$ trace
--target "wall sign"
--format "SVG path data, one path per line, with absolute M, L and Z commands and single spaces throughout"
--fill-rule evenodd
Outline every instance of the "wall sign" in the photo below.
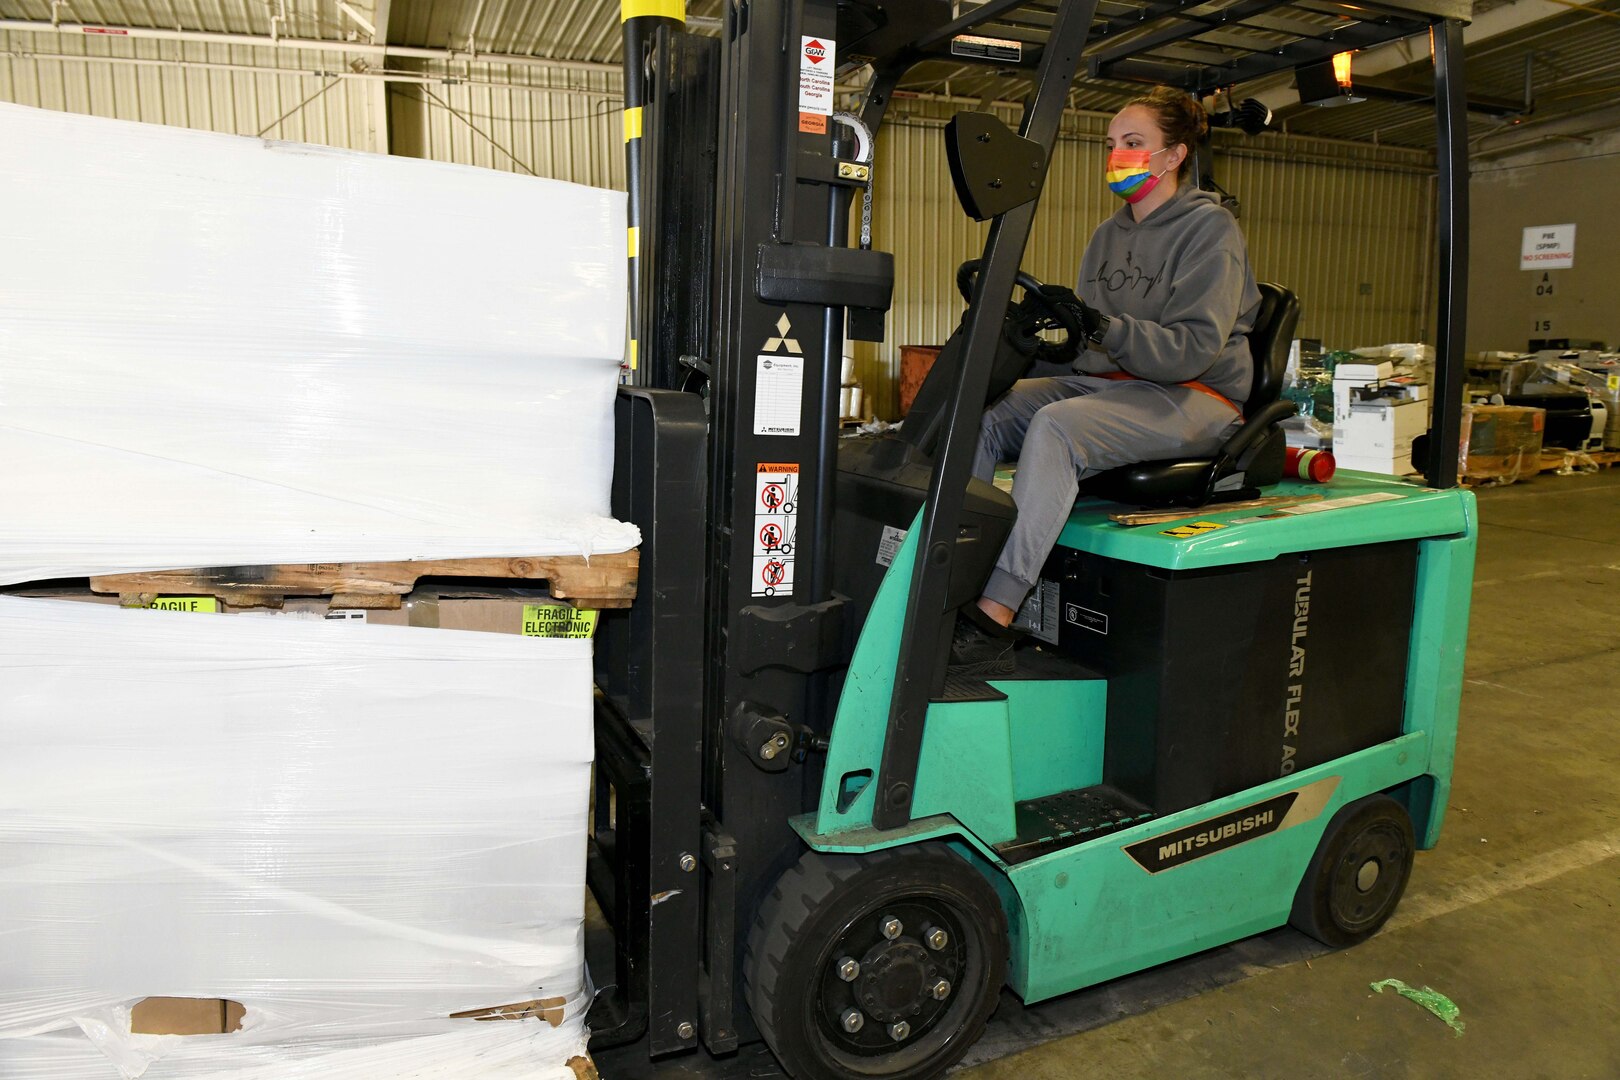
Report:
M 1523 230 L 1521 253 L 1521 270 L 1573 268 L 1576 234 L 1576 223 L 1557 225 L 1528 227 Z

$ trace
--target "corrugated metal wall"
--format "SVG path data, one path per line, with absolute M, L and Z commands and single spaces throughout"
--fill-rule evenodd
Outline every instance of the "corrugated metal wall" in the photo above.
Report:
M 162 60 L 341 71 L 341 58 L 273 49 L 133 40 L 83 40 L 0 34 L 0 99 L 73 111 L 364 149 L 378 148 L 380 114 L 387 109 L 393 153 L 513 171 L 623 189 L 623 149 L 617 75 L 474 64 L 461 73 L 473 82 L 414 84 L 342 79 L 130 63 Z M 1218 142 L 1218 180 L 1242 201 L 1241 219 L 1258 277 L 1290 284 L 1303 298 L 1302 334 L 1341 347 L 1426 338 L 1432 310 L 1432 168 L 1425 153 L 1278 136 L 1223 138 Z M 953 276 L 959 263 L 980 253 L 986 229 L 962 215 L 950 186 L 940 129 L 956 105 L 898 101 L 878 143 L 873 243 L 897 254 L 896 298 L 886 343 L 857 345 L 857 371 L 877 416 L 896 415 L 900 344 L 939 344 L 961 314 Z M 1024 267 L 1042 279 L 1073 284 L 1085 243 L 1097 223 L 1119 206 L 1102 184 L 1104 117 L 1071 114 L 1059 144 Z M 5 55 L 25 47 L 28 52 L 59 51 L 107 58 L 105 62 L 56 62 Z M 1016 124 L 1014 109 L 997 107 L 1006 123 Z
M 1430 159 L 1422 153 L 1353 147 L 1317 140 L 1268 136 L 1219 142 L 1216 179 L 1242 201 L 1241 220 L 1258 277 L 1287 284 L 1300 295 L 1304 309 L 1300 333 L 1339 347 L 1424 339 L 1429 317 L 1430 267 L 1433 255 Z M 970 222 L 957 207 L 943 153 L 944 107 L 931 104 L 909 105 L 886 125 L 878 150 L 874 212 L 874 246 L 896 252 L 896 300 L 886 343 L 857 345 L 857 372 L 878 416 L 896 415 L 900 344 L 940 344 L 953 329 L 962 307 L 953 283 L 956 266 L 980 253 L 987 227 Z M 1067 119 L 1023 266 L 1041 279 L 1074 286 L 1083 249 L 1097 223 L 1121 205 L 1103 186 L 1105 119 L 1085 116 Z M 1015 124 L 1013 111 L 1002 110 L 1002 119 Z
M 255 135 L 355 149 L 381 149 L 382 84 L 380 80 L 299 74 L 312 71 L 341 72 L 348 66 L 344 57 L 313 51 L 112 37 L 75 37 L 0 31 L 0 100 L 45 108 L 237 134 Z
M 471 65 L 477 84 L 445 85 L 393 83 L 389 88 L 393 153 L 525 173 L 623 190 L 625 183 L 621 93 L 617 74 L 567 73 L 500 65 Z

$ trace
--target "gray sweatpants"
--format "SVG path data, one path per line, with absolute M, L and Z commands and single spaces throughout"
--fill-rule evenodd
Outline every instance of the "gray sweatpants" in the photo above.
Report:
M 1213 454 L 1234 432 L 1242 419 L 1228 405 L 1198 390 L 1143 381 L 1116 381 L 1081 375 L 1021 380 L 983 415 L 972 475 L 989 483 L 999 462 L 1018 460 L 1013 493 L 1019 514 L 983 596 L 1016 610 L 1035 582 L 1074 505 L 1081 479 L 1118 466 L 1177 455 L 1202 456 Z

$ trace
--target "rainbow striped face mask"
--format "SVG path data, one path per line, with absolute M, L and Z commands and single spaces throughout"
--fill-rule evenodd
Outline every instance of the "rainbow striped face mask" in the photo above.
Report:
M 1156 186 L 1169 167 L 1156 174 L 1151 172 L 1149 165 L 1152 157 L 1171 148 L 1167 147 L 1151 152 L 1140 150 L 1117 148 L 1109 153 L 1105 175 L 1108 186 L 1113 193 L 1134 204 L 1147 196 Z

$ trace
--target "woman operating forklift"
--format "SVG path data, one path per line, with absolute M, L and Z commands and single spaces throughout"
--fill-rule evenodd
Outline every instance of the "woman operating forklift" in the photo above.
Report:
M 988 483 L 1000 461 L 1018 460 L 1013 495 L 1019 515 L 979 601 L 963 609 L 953 635 L 950 666 L 955 673 L 980 677 L 1012 674 L 1015 633 L 1008 628 L 1061 534 L 1083 479 L 1114 467 L 1181 454 L 1206 455 L 1215 452 L 1242 422 L 1242 410 L 1254 370 L 1247 340 L 1260 300 L 1244 239 L 1233 215 L 1210 193 L 1189 182 L 1194 148 L 1209 130 L 1202 105 L 1183 92 L 1162 85 L 1133 100 L 1112 119 L 1107 131 L 1107 185 L 1127 204 L 1097 227 L 1083 255 L 1078 291 L 1083 347 L 1073 364 L 1074 374 L 1020 380 L 983 415 L 972 475 Z

